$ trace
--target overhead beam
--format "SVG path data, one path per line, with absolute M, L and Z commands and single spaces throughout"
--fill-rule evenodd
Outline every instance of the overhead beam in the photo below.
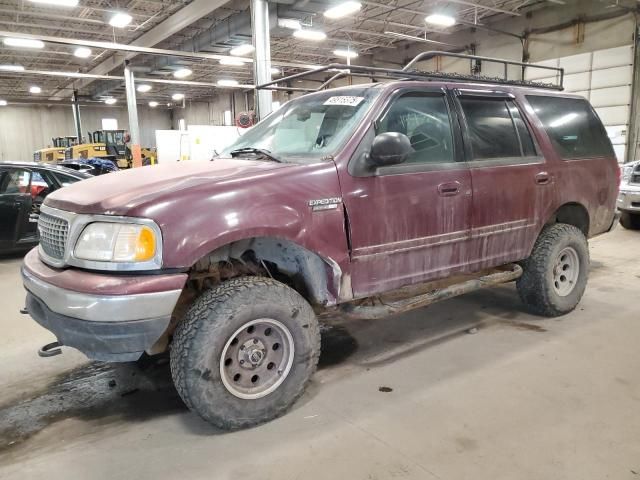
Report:
M 192 24 L 196 21 L 212 12 L 218 8 L 228 3 L 228 0 L 195 0 L 172 15 L 168 18 L 145 33 L 131 43 L 132 46 L 147 47 L 152 47 Z M 123 59 L 115 56 L 111 56 L 92 69 L 89 73 L 96 74 L 107 74 L 122 64 Z M 129 60 L 135 57 L 140 52 L 130 51 L 125 56 L 124 60 Z M 88 80 L 77 86 L 79 88 L 85 87 L 92 82 Z
M 463 0 L 444 0 L 450 3 L 454 3 L 486 10 L 498 13 L 502 13 L 514 16 L 521 16 L 520 13 L 504 9 L 479 4 L 475 2 Z M 391 4 L 386 4 L 370 0 L 363 0 L 363 4 L 380 8 L 386 8 L 392 10 L 401 11 L 418 15 L 426 15 L 427 12 L 423 10 L 417 10 Z
M 142 54 L 210 60 L 217 61 L 224 58 L 237 60 L 238 57 L 202 52 L 191 52 L 185 51 L 136 46 L 131 44 L 126 44 L 59 37 L 21 33 L 17 33 L 5 31 L 0 31 L 0 37 L 8 37 L 40 40 L 44 42 L 63 45 L 79 46 L 83 46 L 106 50 L 121 51 L 133 56 Z M 309 66 L 293 62 L 277 61 L 271 62 L 277 66 L 297 68 L 307 68 Z M 85 77 L 91 79 L 100 79 L 102 75 L 108 74 L 109 72 L 96 73 L 96 68 L 87 73 L 93 77 Z M 252 63 L 254 59 L 248 58 L 242 59 L 248 63 Z

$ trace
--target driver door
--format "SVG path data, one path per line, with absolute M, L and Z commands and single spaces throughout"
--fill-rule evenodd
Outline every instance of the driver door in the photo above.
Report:
M 466 252 L 470 238 L 472 196 L 471 175 L 463 159 L 459 126 L 455 120 L 451 100 L 443 89 L 426 89 L 397 91 L 381 115 L 371 128 L 349 166 L 349 174 L 344 174 L 341 180 L 351 242 L 352 276 L 352 287 L 355 298 L 362 297 L 404 286 L 447 276 L 464 270 L 467 262 Z M 374 168 L 367 160 L 367 154 L 374 136 L 385 132 L 398 132 L 408 136 L 415 151 L 406 161 L 397 165 Z

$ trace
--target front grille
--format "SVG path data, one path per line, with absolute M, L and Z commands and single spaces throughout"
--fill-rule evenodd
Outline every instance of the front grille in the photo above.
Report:
M 64 258 L 65 249 L 68 233 L 68 224 L 67 220 L 40 212 L 38 223 L 38 228 L 40 239 L 40 245 L 45 254 L 54 259 L 61 260 Z

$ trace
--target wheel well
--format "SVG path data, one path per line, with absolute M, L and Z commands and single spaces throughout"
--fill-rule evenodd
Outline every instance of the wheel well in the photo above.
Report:
M 338 265 L 288 240 L 268 237 L 257 237 L 234 242 L 219 248 L 200 259 L 190 269 L 190 279 L 197 290 L 211 287 L 225 280 L 242 276 L 252 276 L 259 275 L 272 278 L 288 285 L 297 291 L 310 303 L 320 305 L 335 305 L 341 274 Z
M 548 223 L 563 223 L 575 226 L 583 232 L 585 236 L 588 236 L 590 225 L 590 221 L 588 211 L 583 205 L 576 203 L 567 203 L 559 208 L 554 214 Z

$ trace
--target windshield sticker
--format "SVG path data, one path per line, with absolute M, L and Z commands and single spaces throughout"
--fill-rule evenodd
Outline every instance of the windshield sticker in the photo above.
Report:
M 333 105 L 352 106 L 354 107 L 359 105 L 364 99 L 364 97 L 350 96 L 333 96 L 324 102 L 324 105 Z

